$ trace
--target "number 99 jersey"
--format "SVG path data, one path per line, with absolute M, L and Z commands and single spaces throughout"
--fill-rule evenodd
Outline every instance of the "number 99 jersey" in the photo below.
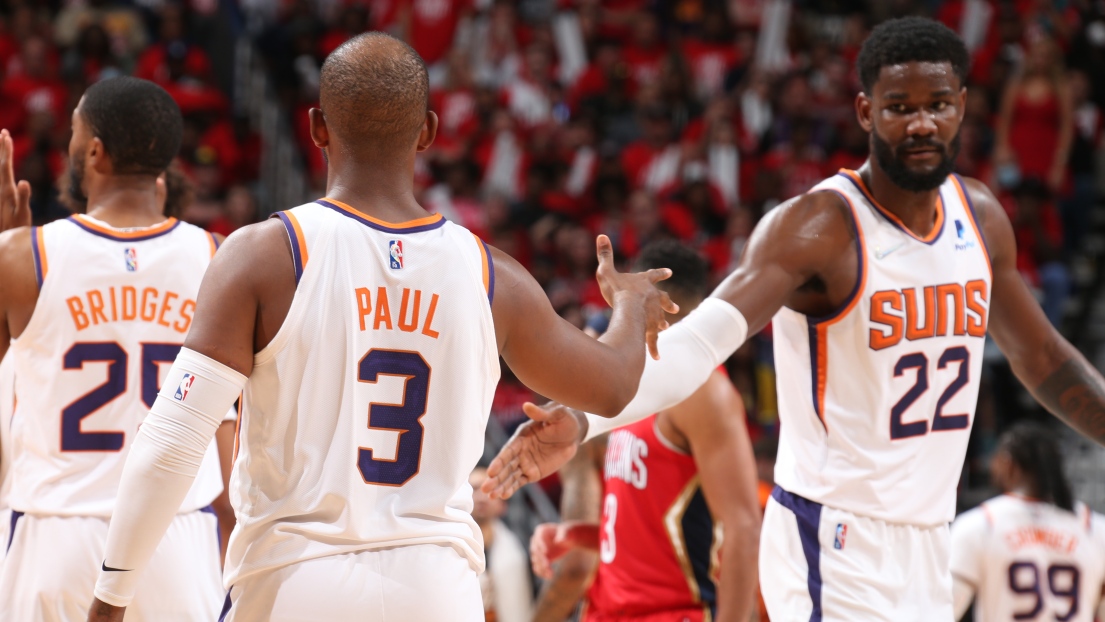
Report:
M 483 451 L 485 428 L 499 374 L 498 349 L 490 305 L 494 294 L 494 269 L 488 247 L 470 232 L 436 215 L 398 225 L 372 219 L 337 201 L 325 199 L 278 214 L 289 235 L 297 285 L 287 316 L 271 342 L 257 354 L 245 389 L 230 496 L 239 521 L 228 548 L 225 580 L 229 586 L 256 573 L 315 558 L 394 546 L 435 543 L 454 547 L 478 573 L 484 564 L 482 536 L 471 516 L 473 492 L 467 481 Z
M 110 518 L 129 446 L 158 393 L 161 374 L 173 363 L 190 326 L 200 283 L 218 245 L 207 231 L 172 218 L 152 227 L 122 230 L 82 214 L 31 229 L 32 253 L 40 293 L 26 330 L 13 342 L 6 358 L 14 358 L 16 406 L 11 427 L 13 445 L 11 507 L 22 513 Z M 181 511 L 186 512 L 208 506 L 222 489 L 217 454 L 212 443 Z
M 991 288 L 989 256 L 966 191 L 958 177 L 950 175 L 939 188 L 934 227 L 927 237 L 916 236 L 891 212 L 878 204 L 855 171 L 843 171 L 816 186 L 813 191 L 834 191 L 849 208 L 853 222 L 857 259 L 856 286 L 846 306 L 825 317 L 811 317 L 783 307 L 773 319 L 774 350 L 779 382 L 780 442 L 775 474 L 776 484 L 789 492 L 822 505 L 889 522 L 928 527 L 949 523 L 955 515 L 955 495 L 976 406 Z
M 975 593 L 975 619 L 979 622 L 1003 622 L 1011 620 L 1057 620 L 1063 622 L 1093 622 L 1105 581 L 1105 518 L 1078 504 L 1075 512 L 1068 512 L 1048 503 L 1005 494 L 990 500 L 958 517 L 952 526 L 951 571 L 956 580 L 971 587 Z

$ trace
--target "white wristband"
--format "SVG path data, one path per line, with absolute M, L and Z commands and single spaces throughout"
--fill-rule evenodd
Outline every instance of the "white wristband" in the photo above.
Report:
M 194 479 L 216 430 L 245 385 L 246 377 L 219 362 L 183 347 L 169 372 L 155 403 L 142 425 L 129 452 L 118 490 L 116 505 L 109 528 L 103 566 L 94 591 L 95 598 L 115 606 L 128 606 L 132 600 L 141 574 L 178 511 Z
M 646 363 L 636 395 L 620 414 L 610 419 L 587 413 L 588 425 L 587 440 L 609 431 L 635 422 L 657 412 L 676 405 L 689 397 L 709 378 L 710 373 L 735 352 L 746 339 L 748 327 L 744 315 L 735 307 L 722 299 L 710 297 L 705 300 L 685 318 L 674 326 L 660 334 L 658 344 L 661 359 L 646 358 Z

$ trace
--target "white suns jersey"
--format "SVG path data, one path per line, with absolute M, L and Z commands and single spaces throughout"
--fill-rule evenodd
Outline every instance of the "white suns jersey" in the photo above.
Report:
M 0 362 L 0 510 L 8 508 L 11 483 L 9 478 L 12 449 L 10 426 L 15 406 L 14 385 L 14 356 L 5 356 Z M 7 527 L 0 524 L 0 533 Z M 0 541 L 0 547 L 5 545 L 7 541 Z
M 211 234 L 172 218 L 149 228 L 119 230 L 92 218 L 81 215 L 32 229 L 32 249 L 40 294 L 26 330 L 13 342 L 6 358 L 14 358 L 16 411 L 12 421 L 13 449 L 11 507 L 17 511 L 49 515 L 110 517 L 124 464 L 138 428 L 157 396 L 162 377 L 174 360 L 191 323 L 200 282 L 217 246 Z M 181 511 L 191 511 L 208 505 L 222 490 L 217 454 L 212 444 Z
M 245 391 L 240 419 L 238 452 L 231 478 L 231 499 L 239 521 L 229 543 L 225 581 L 229 585 L 253 574 L 312 558 L 386 547 L 434 543 L 455 547 L 478 572 L 484 567 L 482 537 L 470 514 L 473 504 L 468 478 L 483 452 L 484 432 L 499 374 L 497 343 L 490 305 L 494 292 L 494 268 L 487 248 L 475 235 L 437 215 L 398 225 L 375 220 L 327 198 L 279 214 L 291 241 L 297 288 L 286 318 L 270 344 L 257 354 Z
M 956 488 L 974 417 L 991 289 L 989 256 L 961 181 L 952 175 L 940 186 L 935 227 L 925 239 L 914 235 L 892 214 L 877 204 L 855 171 L 843 171 L 817 185 L 812 191 L 835 191 L 850 207 L 856 231 L 858 258 L 856 288 L 846 305 L 830 316 L 813 318 L 783 307 L 773 319 L 774 352 L 778 378 L 781 433 L 775 480 L 785 490 L 824 505 L 891 522 L 928 526 L 949 523 L 954 516 Z
M 979 622 L 1005 622 L 1011 620 L 1060 620 L 1070 622 L 1093 622 L 1105 585 L 1105 516 L 1091 512 L 1083 504 L 1077 504 L 1073 513 L 1047 503 L 1004 494 L 958 517 L 952 527 L 951 571 L 954 576 L 975 589 L 975 620 Z

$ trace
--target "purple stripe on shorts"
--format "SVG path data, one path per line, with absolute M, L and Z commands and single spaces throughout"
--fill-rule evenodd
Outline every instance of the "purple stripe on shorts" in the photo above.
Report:
M 18 520 L 24 515 L 24 512 L 12 510 L 11 515 L 10 524 L 9 539 L 6 550 L 10 550 L 11 545 L 13 541 L 15 531 Z
M 812 609 L 809 622 L 822 622 L 822 601 L 821 597 L 822 583 L 820 568 L 820 549 L 818 534 L 822 505 L 798 496 L 776 486 L 772 492 L 772 497 L 780 504 L 791 511 L 796 517 L 799 534 L 808 569 L 807 584 L 812 603 Z

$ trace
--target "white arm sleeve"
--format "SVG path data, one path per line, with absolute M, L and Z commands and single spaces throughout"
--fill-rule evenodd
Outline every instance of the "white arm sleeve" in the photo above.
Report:
M 216 430 L 245 385 L 246 377 L 216 361 L 186 348 L 182 348 L 163 385 L 155 404 L 141 426 L 128 456 L 119 486 L 116 505 L 109 527 L 104 563 L 94 591 L 95 597 L 110 605 L 125 607 L 133 600 L 136 584 L 173 519 L 194 479 Z
M 587 413 L 588 432 L 585 440 L 635 422 L 659 411 L 676 405 L 688 398 L 707 380 L 711 372 L 735 352 L 746 339 L 748 327 L 744 316 L 732 305 L 718 298 L 707 298 L 685 318 L 659 336 L 658 348 L 661 358 L 657 361 L 648 356 L 636 395 L 621 413 L 611 419 Z

